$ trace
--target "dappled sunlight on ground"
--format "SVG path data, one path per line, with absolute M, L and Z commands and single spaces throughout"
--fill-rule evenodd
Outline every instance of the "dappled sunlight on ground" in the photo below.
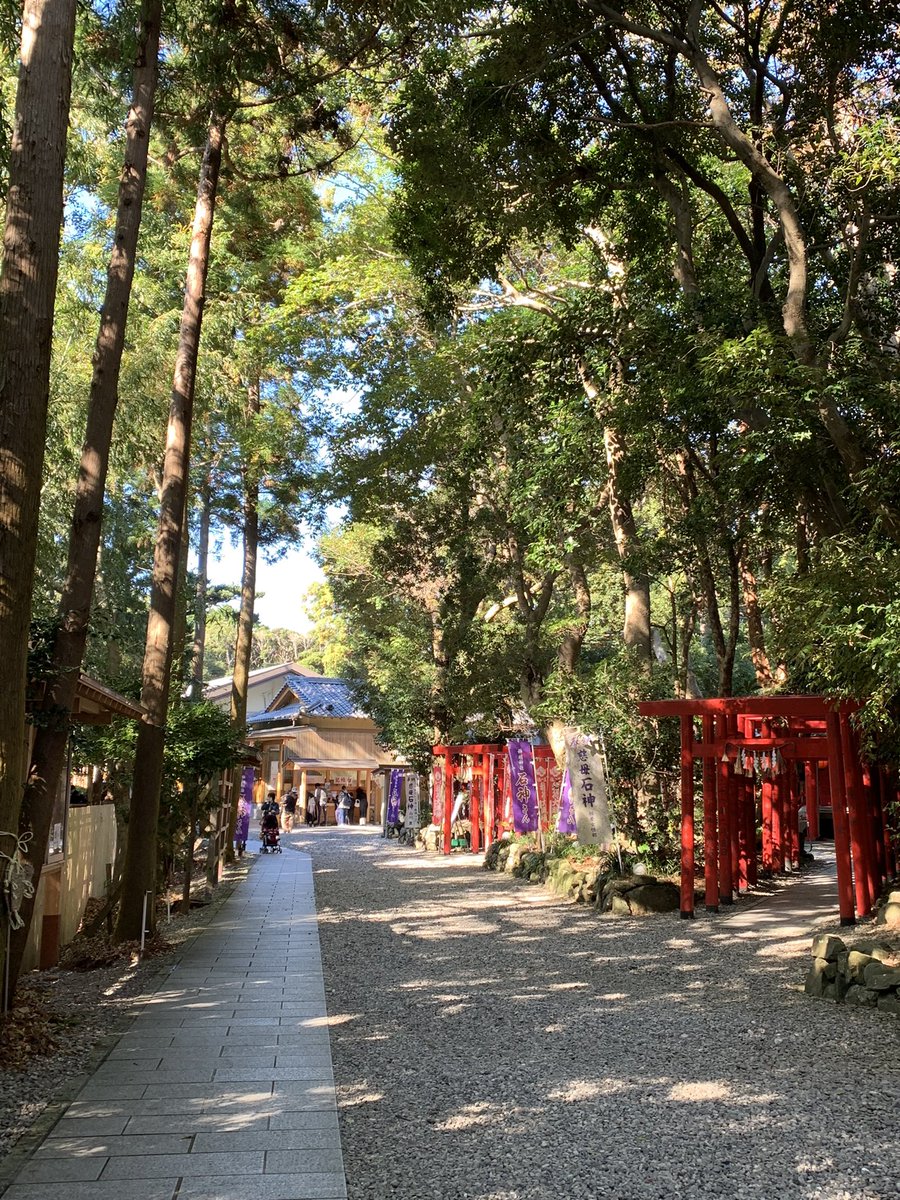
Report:
M 751 1197 L 756 1200 L 896 1200 L 896 1097 L 900 1090 L 898 1027 L 877 1013 L 814 1004 L 799 993 L 803 965 L 788 944 L 729 927 L 731 914 L 682 922 L 677 913 L 646 920 L 607 920 L 517 881 L 484 871 L 470 855 L 428 856 L 386 844 L 374 829 L 351 835 L 320 831 L 294 838 L 313 858 L 350 1200 L 395 1196 L 404 1200 L 563 1200 Z

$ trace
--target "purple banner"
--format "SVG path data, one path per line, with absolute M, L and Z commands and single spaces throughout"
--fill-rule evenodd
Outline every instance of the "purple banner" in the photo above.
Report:
M 245 766 L 242 771 L 241 796 L 248 804 L 252 805 L 253 801 L 255 770 L 253 766 Z
M 577 830 L 574 808 L 572 802 L 570 774 L 566 767 L 563 777 L 560 795 L 560 811 L 556 829 L 557 833 L 574 834 Z
M 401 770 L 393 769 L 390 775 L 389 791 L 387 811 L 387 826 L 398 825 L 400 818 L 400 808 L 402 789 L 403 774 Z
M 507 745 L 510 767 L 513 819 L 513 828 L 516 833 L 536 832 L 539 827 L 539 808 L 535 775 L 533 750 L 531 744 L 523 740 L 510 740 Z

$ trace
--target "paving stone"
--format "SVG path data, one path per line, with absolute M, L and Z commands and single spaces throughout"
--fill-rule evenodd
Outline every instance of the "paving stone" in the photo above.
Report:
M 190 1134 L 196 1137 L 205 1132 L 233 1137 L 237 1133 L 253 1131 L 264 1133 L 268 1131 L 270 1114 L 265 1112 L 249 1112 L 242 1108 L 228 1109 L 218 1107 L 209 1111 L 186 1114 L 164 1114 L 132 1117 L 127 1123 L 124 1131 L 126 1136 L 159 1135 L 178 1133 Z M 218 1148 L 208 1147 L 212 1151 Z
M 110 1157 L 128 1155 L 141 1155 L 160 1154 L 167 1155 L 188 1153 L 192 1148 L 192 1136 L 187 1134 L 92 1137 L 88 1136 L 51 1136 L 35 1152 L 35 1158 L 64 1158 L 72 1156 Z
M 265 1155 L 265 1174 L 281 1174 L 301 1172 L 338 1172 L 343 1170 L 343 1162 L 340 1150 L 326 1149 L 306 1149 L 302 1150 L 282 1148 L 277 1150 L 267 1151 Z
M 58 1183 L 48 1184 L 13 1184 L 3 1194 L 3 1200 L 172 1200 L 179 1182 L 177 1178 L 145 1180 L 99 1180 L 88 1183 L 66 1183 L 63 1198 Z
M 192 1152 L 224 1152 L 248 1150 L 283 1151 L 334 1150 L 337 1125 L 333 1122 L 324 1128 L 310 1128 L 305 1126 L 295 1129 L 282 1129 L 263 1132 L 257 1130 L 216 1133 L 200 1132 L 195 1137 Z M 295 1164 L 292 1170 L 300 1169 Z M 302 1114 L 308 1118 L 310 1113 Z
M 345 1200 L 347 1192 L 343 1173 L 321 1173 L 268 1175 L 252 1179 L 252 1200 Z M 185 1179 L 178 1193 L 178 1200 L 247 1200 L 247 1191 L 244 1181 L 231 1179 L 230 1175 L 205 1179 Z
M 53 1158 L 41 1159 L 33 1156 L 18 1174 L 17 1181 L 23 1183 L 53 1183 L 57 1185 L 64 1183 L 96 1180 L 104 1169 L 108 1160 L 104 1157 L 94 1158 Z
M 165 1177 L 209 1176 L 227 1171 L 230 1175 L 251 1176 L 262 1172 L 264 1164 L 264 1153 L 260 1151 L 223 1154 L 180 1154 L 146 1155 L 134 1162 L 127 1158 L 109 1158 L 103 1173 L 103 1179 L 113 1179 Z

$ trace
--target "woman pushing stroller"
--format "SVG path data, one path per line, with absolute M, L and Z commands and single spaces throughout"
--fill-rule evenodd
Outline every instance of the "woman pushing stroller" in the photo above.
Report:
M 261 853 L 276 852 L 281 853 L 279 826 L 279 807 L 274 790 L 270 790 L 262 807 L 261 822 Z

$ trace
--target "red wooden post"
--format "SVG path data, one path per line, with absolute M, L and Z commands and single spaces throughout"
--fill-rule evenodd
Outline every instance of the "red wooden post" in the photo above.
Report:
M 740 846 L 742 824 L 743 796 L 741 782 L 735 772 L 737 750 L 728 763 L 728 789 L 727 800 L 730 816 L 730 858 L 732 886 L 734 891 L 738 891 L 740 886 L 739 878 Z M 730 714 L 727 720 L 728 736 L 737 739 L 738 733 L 737 716 Z
M 864 764 L 863 771 L 864 785 L 871 817 L 874 840 L 874 849 L 877 872 L 876 892 L 880 889 L 880 885 L 887 877 L 883 823 L 883 814 L 881 804 L 881 781 L 879 771 Z
M 680 914 L 682 919 L 689 919 L 694 917 L 694 876 L 695 872 L 694 825 L 694 774 L 693 751 L 693 718 L 683 714 L 680 719 L 681 735 L 681 881 Z
M 733 904 L 734 879 L 732 874 L 731 837 L 732 816 L 729 805 L 730 795 L 729 781 L 730 773 L 730 763 L 721 758 L 717 765 L 717 788 L 719 871 L 719 902 L 727 906 Z M 716 718 L 717 735 L 724 745 L 728 733 L 727 718 L 724 714 Z
M 785 869 L 784 843 L 785 839 L 784 803 L 785 797 L 784 776 L 780 771 L 774 778 L 772 785 L 772 851 L 773 869 L 782 873 Z
M 483 785 L 483 773 L 482 766 L 484 754 L 478 754 L 479 762 L 477 769 L 473 760 L 470 802 L 470 811 L 471 833 L 470 849 L 474 854 L 481 849 L 481 819 L 480 808 L 482 803 Z
M 443 820 L 443 852 L 445 856 L 451 854 L 451 842 L 452 812 L 454 799 L 452 757 L 448 749 L 445 753 L 445 798 Z
M 745 782 L 746 790 L 746 815 L 745 826 L 748 843 L 748 850 L 747 877 L 749 886 L 757 885 L 758 879 L 757 840 L 756 780 L 754 776 L 750 776 Z
M 880 882 L 878 878 L 873 819 L 870 794 L 865 787 L 859 740 L 850 723 L 849 716 L 844 716 L 844 725 L 849 744 L 849 759 L 851 767 L 859 821 L 859 835 L 863 856 L 863 868 L 869 905 L 865 911 L 866 916 L 873 909 L 878 898 Z
M 773 785 L 771 780 L 763 777 L 761 781 L 761 808 L 762 830 L 762 862 L 764 868 L 771 870 L 774 864 L 773 847 Z
M 814 761 L 807 761 L 804 768 L 805 778 L 805 798 L 807 810 L 808 830 L 809 841 L 816 841 L 819 836 L 818 783 L 818 763 Z
M 799 810 L 799 782 L 796 762 L 790 761 L 787 765 L 787 787 L 789 817 L 788 821 L 790 860 L 792 867 L 800 868 Z
M 826 719 L 828 742 L 829 787 L 833 813 L 840 921 L 841 926 L 851 926 L 855 924 L 855 915 L 849 825 L 846 808 L 846 796 L 842 757 L 840 721 L 837 713 L 829 713 Z
M 716 764 L 714 758 L 704 757 L 702 762 L 704 825 L 704 848 L 705 906 L 707 911 L 719 912 L 718 844 L 716 797 Z M 702 732 L 703 742 L 709 745 L 713 740 L 713 717 L 704 715 L 702 719 Z
M 489 753 L 486 758 L 485 777 L 485 812 L 486 844 L 490 845 L 496 835 L 495 808 L 495 757 L 493 753 Z
M 865 815 L 861 810 L 861 801 L 854 766 L 854 750 L 847 715 L 841 712 L 839 719 L 843 776 L 849 819 L 850 841 L 857 914 L 864 917 L 871 910 L 873 898 L 869 895 L 868 872 L 865 837 L 863 826 Z

